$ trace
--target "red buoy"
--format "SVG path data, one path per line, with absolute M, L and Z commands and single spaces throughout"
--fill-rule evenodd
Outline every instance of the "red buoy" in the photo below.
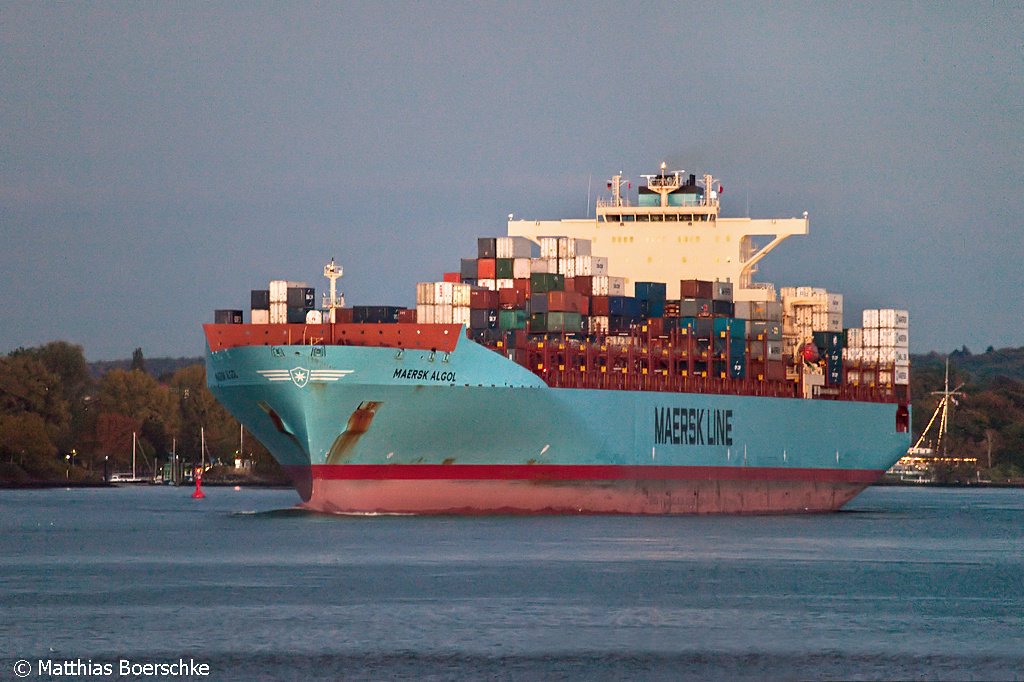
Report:
M 201 499 L 205 498 L 205 495 L 201 489 L 202 469 L 197 467 L 194 473 L 194 477 L 196 486 L 194 491 L 191 496 L 194 499 Z

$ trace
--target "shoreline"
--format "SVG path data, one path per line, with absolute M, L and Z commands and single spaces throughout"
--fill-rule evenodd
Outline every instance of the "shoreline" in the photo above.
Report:
M 8 481 L 0 481 L 0 490 L 50 489 L 63 488 L 112 488 L 135 487 L 173 487 L 188 488 L 194 486 L 191 482 L 174 485 L 170 484 L 142 482 L 138 483 L 119 483 L 96 481 L 39 480 L 23 481 Z M 951 483 L 927 482 L 914 482 L 882 479 L 868 487 L 948 488 L 1006 488 L 1019 489 L 1024 488 L 1024 481 Z M 210 481 L 205 479 L 202 484 L 203 488 L 235 487 L 292 489 L 291 483 L 283 481 L 234 480 Z

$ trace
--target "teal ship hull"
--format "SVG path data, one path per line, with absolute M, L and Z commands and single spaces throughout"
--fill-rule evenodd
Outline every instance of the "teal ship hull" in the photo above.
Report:
M 208 385 L 219 401 L 269 449 L 292 479 L 305 507 L 324 513 L 621 513 L 638 514 L 793 513 L 837 510 L 891 467 L 906 452 L 910 436 L 898 427 L 898 405 L 891 403 L 733 395 L 549 387 L 541 378 L 502 355 L 461 336 L 450 352 L 353 345 L 246 345 L 210 351 L 207 356 Z

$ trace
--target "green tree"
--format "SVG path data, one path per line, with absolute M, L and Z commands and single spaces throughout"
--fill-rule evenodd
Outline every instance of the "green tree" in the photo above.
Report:
M 138 347 L 133 350 L 131 365 L 130 366 L 130 370 L 146 373 L 146 368 L 145 361 L 141 347 Z
M 0 458 L 16 464 L 28 473 L 41 478 L 56 478 L 60 472 L 60 465 L 57 459 L 57 449 L 50 440 L 47 425 L 39 414 L 22 412 L 21 413 L 0 415 Z
M 53 341 L 38 348 L 20 349 L 11 355 L 15 357 L 20 355 L 34 358 L 43 364 L 56 379 L 55 383 L 49 385 L 49 390 L 55 392 L 64 402 L 69 412 L 70 424 L 57 436 L 56 445 L 62 450 L 79 449 L 88 440 L 88 433 L 93 429 L 88 412 L 88 402 L 92 381 L 82 347 L 62 341 Z
M 124 464 L 123 435 L 116 435 L 123 430 L 125 425 L 129 425 L 136 434 L 145 457 L 164 457 L 167 445 L 178 430 L 180 419 L 175 395 L 169 387 L 162 385 L 150 375 L 137 371 L 127 371 L 114 369 L 104 375 L 99 384 L 96 403 L 98 415 L 96 435 L 104 454 L 115 457 L 120 464 Z M 127 453 L 130 458 L 130 440 Z
M 19 350 L 6 357 L 0 359 L 0 414 L 14 415 L 22 413 L 36 414 L 43 420 L 50 442 L 58 441 L 65 435 L 70 424 L 70 414 L 67 402 L 61 395 L 59 377 L 53 373 L 38 359 L 31 354 Z

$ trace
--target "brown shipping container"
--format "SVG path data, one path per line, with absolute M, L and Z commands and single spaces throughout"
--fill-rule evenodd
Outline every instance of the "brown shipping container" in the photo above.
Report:
M 474 289 L 470 291 L 470 309 L 494 309 L 498 307 L 498 292 L 487 289 Z
M 680 284 L 681 298 L 688 298 L 711 299 L 713 296 L 714 287 L 712 282 L 700 280 L 681 280 Z
M 417 320 L 417 313 L 415 309 L 403 309 L 398 311 L 398 323 L 415 323 Z
M 335 323 L 352 323 L 354 316 L 353 308 L 335 308 Z
M 646 330 L 650 335 L 659 337 L 664 335 L 664 322 L 663 318 L 650 318 L 641 328 L 646 327 Z
M 592 296 L 592 276 L 588 275 L 586 276 L 578 276 L 574 278 L 574 283 L 573 290 L 586 296 Z
M 609 316 L 609 296 L 593 296 L 590 300 L 590 304 L 591 314 L 598 316 Z
M 498 307 L 505 309 L 521 309 L 525 307 L 527 297 L 525 293 L 516 288 L 503 288 L 496 292 L 498 296 Z

